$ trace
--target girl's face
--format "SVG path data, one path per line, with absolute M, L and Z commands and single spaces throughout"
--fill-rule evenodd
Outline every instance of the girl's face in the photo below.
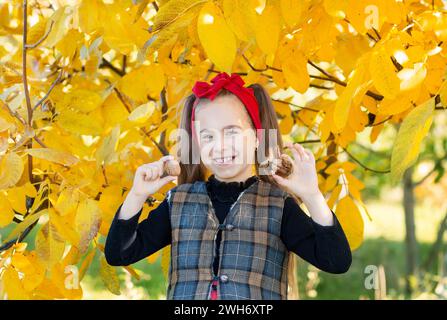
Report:
M 204 165 L 214 174 L 217 179 L 227 182 L 234 181 L 244 181 L 248 178 L 253 175 L 253 165 L 255 162 L 255 151 L 258 144 L 256 133 L 251 124 L 251 120 L 242 102 L 234 95 L 217 96 L 213 101 L 207 100 L 200 102 L 195 111 L 195 131 L 198 137 L 201 159 Z

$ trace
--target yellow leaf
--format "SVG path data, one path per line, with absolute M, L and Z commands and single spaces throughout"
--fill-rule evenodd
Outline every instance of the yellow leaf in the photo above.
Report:
M 350 196 L 346 196 L 338 202 L 336 210 L 336 215 L 345 233 L 350 246 L 351 250 L 355 250 L 360 246 L 363 241 L 364 233 L 364 222 L 360 212 L 358 208 L 353 201 Z
M 291 116 L 291 109 L 288 103 L 284 103 L 284 101 L 282 100 L 278 101 L 276 100 L 272 100 L 273 106 L 274 104 L 275 111 L 279 114 L 283 116 Z
M 301 19 L 300 19 L 305 8 L 305 6 L 306 2 L 301 0 L 280 0 L 280 5 L 281 13 L 286 23 L 289 27 L 292 27 L 299 23 Z
M 389 99 L 385 98 L 379 102 L 379 107 L 377 113 L 379 115 L 386 115 L 386 116 L 398 114 L 403 112 L 413 107 L 420 95 L 421 91 L 421 87 L 417 87 L 410 90 L 400 92 L 395 98 Z
M 105 137 L 102 142 L 98 149 L 96 150 L 95 155 L 97 163 L 97 167 L 99 167 L 103 164 L 107 165 L 114 160 L 118 160 L 114 157 L 116 154 L 115 152 L 117 148 L 119 140 L 120 132 L 120 126 L 118 125 L 111 130 L 110 134 Z
M 116 295 L 120 295 L 121 294 L 120 289 L 120 284 L 118 276 L 116 272 L 115 268 L 114 268 L 108 264 L 104 256 L 105 255 L 101 255 L 100 262 L 100 276 L 103 282 L 109 291 Z
M 30 197 L 35 198 L 37 196 L 37 192 L 35 187 L 28 181 L 21 187 L 23 188 L 26 195 Z
M 24 288 L 27 292 L 31 292 L 43 282 L 45 277 L 45 268 L 41 263 L 35 251 L 27 252 L 25 256 L 26 260 L 25 264 L 20 267 L 20 271 L 24 273 L 23 284 Z
M 80 268 L 79 273 L 79 280 L 81 281 L 84 277 L 85 274 L 92 262 L 95 256 L 97 250 L 95 249 L 94 249 L 90 251 L 83 261 Z
M 404 119 L 398 131 L 392 152 L 391 159 L 391 179 L 394 184 L 400 179 L 407 168 L 414 164 L 420 151 L 421 142 L 428 132 L 432 124 L 435 104 L 434 96 L 413 109 Z
M 14 187 L 8 190 L 8 200 L 14 210 L 22 214 L 26 214 L 27 210 L 26 207 L 26 196 L 24 188 L 20 187 Z
M 0 159 L 0 190 L 5 189 L 16 184 L 22 176 L 23 170 L 23 162 L 21 157 L 14 152 L 9 152 Z
M 64 37 L 56 44 L 56 49 L 63 55 L 61 56 L 67 57 L 71 59 L 73 59 L 77 49 L 82 45 L 84 38 L 84 34 L 83 34 L 77 30 L 73 29 L 70 29 Z
M 162 252 L 158 251 L 154 253 L 147 257 L 147 261 L 151 264 L 155 263 L 158 259 L 160 257 L 161 253 Z
M 447 108 L 447 80 L 445 80 L 442 84 L 439 90 L 439 93 L 438 93 L 440 97 L 441 103 L 444 108 Z
M 128 120 L 138 123 L 145 123 L 149 118 L 151 116 L 155 109 L 155 103 L 152 101 L 149 102 L 141 105 L 134 109 L 128 117 Z
M 394 66 L 389 55 L 387 53 L 383 47 L 380 47 L 380 49 L 376 50 L 372 53 L 369 66 L 369 70 L 375 87 L 384 97 L 392 99 L 399 93 L 400 89 L 400 81 L 398 77 Z
M 118 89 L 127 96 L 134 100 L 135 102 L 140 103 L 147 101 L 147 96 L 149 95 L 157 99 L 159 94 L 165 85 L 166 79 L 163 69 L 159 64 L 152 64 L 148 66 L 144 66 L 134 69 L 123 77 L 118 84 Z
M 67 109 L 59 115 L 57 123 L 64 129 L 74 134 L 95 135 L 99 135 L 102 131 L 102 127 L 101 123 L 98 119 L 91 115 L 84 114 Z
M 65 256 L 61 262 L 64 265 L 73 265 L 78 263 L 81 257 L 81 256 L 78 249 L 75 246 L 71 245 L 70 248 Z
M 365 87 L 367 88 L 368 84 L 369 83 L 365 83 L 366 77 L 366 69 L 362 63 L 353 71 L 352 77 L 348 80 L 348 84 L 339 97 L 336 102 L 334 112 L 334 122 L 335 128 L 333 128 L 334 131 L 339 132 L 345 127 L 354 97 L 357 95 L 358 91 Z
M 26 152 L 32 156 L 38 158 L 61 164 L 67 166 L 71 166 L 79 162 L 79 159 L 68 152 L 56 150 L 48 148 L 34 148 L 32 149 L 27 149 Z
M 85 89 L 75 89 L 65 95 L 63 99 L 60 103 L 59 106 L 63 108 L 71 108 L 78 111 L 86 113 L 92 111 L 101 106 L 103 100 L 100 94 L 94 91 L 89 90 Z
M 397 73 L 397 75 L 401 81 L 400 84 L 400 91 L 404 91 L 413 89 L 421 84 L 425 79 L 427 74 L 427 70 L 424 63 L 416 63 L 413 68 L 404 68 Z
M 69 215 L 75 211 L 76 210 L 79 203 L 79 191 L 76 189 L 69 186 L 66 188 L 60 193 L 56 203 L 53 204 L 55 208 L 61 216 Z
M 6 131 L 6 130 L 14 128 L 14 124 L 10 122 L 7 121 L 7 120 L 0 116 L 0 132 Z
M 170 262 L 171 264 L 171 245 L 168 245 L 162 249 L 162 258 L 161 263 L 162 271 L 165 277 L 165 279 L 168 279 L 170 267 L 171 267 Z
M 288 135 L 292 129 L 294 124 L 294 120 L 293 120 L 292 116 L 288 116 L 280 120 L 280 121 L 279 125 L 281 135 Z
M 254 36 L 255 32 L 257 17 L 257 11 L 256 13 L 257 0 L 224 0 L 223 3 L 224 16 L 229 26 L 234 33 L 240 40 L 247 41 L 251 40 Z
M 0 193 L 0 227 L 5 227 L 10 224 L 13 220 L 14 216 L 14 212 L 6 196 L 1 192 Z
M 359 34 L 354 35 L 349 33 L 341 33 L 337 38 L 337 42 L 335 45 L 336 54 L 335 59 L 336 64 L 343 70 L 344 74 L 349 75 L 356 66 L 359 58 L 360 57 L 370 50 L 367 38 Z
M 65 217 L 63 217 L 59 216 L 57 212 L 52 208 L 50 208 L 49 211 L 50 222 L 54 225 L 61 237 L 65 239 L 71 243 L 72 245 L 77 247 L 80 241 L 80 237 L 78 233 L 75 231 L 71 225 L 70 226 L 71 222 Z
M 48 21 L 49 24 L 53 20 L 53 25 L 50 32 L 47 37 L 44 41 L 43 44 L 48 47 L 52 47 L 56 45 L 64 36 L 69 29 L 68 26 L 69 21 L 72 17 L 72 7 L 68 6 L 62 6 L 57 9 Z
M 237 48 L 236 43 L 236 38 L 227 24 L 220 9 L 213 2 L 207 2 L 201 9 L 197 22 L 197 28 L 200 41 L 209 59 L 215 64 L 217 68 L 223 71 L 231 72 L 232 66 L 236 56 L 236 52 Z
M 43 215 L 47 213 L 48 213 L 48 209 L 45 209 L 33 214 L 29 214 L 24 220 L 15 227 L 4 241 L 5 243 L 10 241 L 15 238 L 27 228 L 35 222 Z
M 124 266 L 124 268 L 128 273 L 129 271 L 129 274 L 137 280 L 140 280 L 140 277 L 136 270 L 130 266 Z
M 83 291 L 80 285 L 80 280 L 78 277 L 77 270 L 75 266 L 64 265 L 59 262 L 52 267 L 51 272 L 51 279 L 52 283 L 56 286 L 61 294 L 66 298 L 72 300 L 77 300 L 82 298 Z
M 25 290 L 22 282 L 19 277 L 18 272 L 12 267 L 8 267 L 2 274 L 1 279 L 4 287 L 4 291 L 7 295 L 7 300 L 27 300 L 30 298 L 28 294 Z
M 35 240 L 35 244 L 36 252 L 39 257 L 46 265 L 46 269 L 51 269 L 53 265 L 62 259 L 64 253 L 65 247 L 65 243 L 56 239 L 55 232 L 51 226 L 49 222 L 41 227 L 36 236 Z
M 27 43 L 31 44 L 35 44 L 36 43 L 44 36 L 48 29 L 50 25 L 49 23 L 48 25 L 48 20 L 44 19 L 41 15 L 39 22 L 38 22 L 31 27 L 28 31 L 27 36 Z
M 122 186 L 118 185 L 113 185 L 107 187 L 102 190 L 102 193 L 99 201 L 99 205 L 101 209 L 101 215 L 102 222 L 100 228 L 99 233 L 105 236 L 107 236 L 108 231 L 111 223 L 118 208 L 122 202 L 122 196 L 121 198 L 122 190 Z
M 282 59 L 282 68 L 284 76 L 289 85 L 294 89 L 300 93 L 306 92 L 309 87 L 310 81 L 309 74 L 307 68 L 307 59 L 303 53 L 295 46 L 290 46 L 288 51 Z
M 272 5 L 267 5 L 260 16 L 257 17 L 256 36 L 256 40 L 259 47 L 264 53 L 269 54 L 274 53 L 277 49 L 280 31 L 280 18 L 279 13 L 276 7 Z
M 89 246 L 91 240 L 96 236 L 100 226 L 101 220 L 101 210 L 98 205 L 97 201 L 88 198 L 79 203 L 76 214 L 75 223 L 75 228 L 76 232 L 80 235 L 80 240 L 78 249 L 82 254 L 86 252 Z
M 134 22 L 133 19 L 134 11 L 137 10 L 136 6 L 131 7 L 130 11 L 122 7 L 126 3 L 114 2 L 114 3 L 105 5 L 105 10 L 104 12 L 105 16 L 102 22 L 104 29 L 104 40 L 108 46 L 116 50 L 124 55 L 129 55 L 134 49 L 143 47 L 147 37 L 147 24 L 144 19 L 139 19 Z
M 90 0 L 88 1 L 82 1 L 78 9 L 79 21 L 79 25 L 82 31 L 89 34 L 102 29 L 102 24 L 104 20 L 106 8 L 102 1 L 98 0 Z
M 152 29 L 154 32 L 166 27 L 167 25 L 172 24 L 176 20 L 180 19 L 180 17 L 184 15 L 195 7 L 200 5 L 207 1 L 203 0 L 171 0 L 165 4 L 160 7 L 154 19 L 154 23 Z

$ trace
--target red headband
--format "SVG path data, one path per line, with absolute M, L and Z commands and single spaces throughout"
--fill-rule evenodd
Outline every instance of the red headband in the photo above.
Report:
M 261 129 L 262 127 L 259 112 L 259 107 L 255 97 L 253 88 L 244 87 L 244 81 L 237 73 L 232 73 L 230 77 L 226 72 L 221 72 L 211 80 L 212 85 L 206 82 L 198 81 L 197 80 L 192 90 L 196 97 L 196 99 L 193 104 L 191 118 L 191 131 L 193 136 L 197 139 L 193 122 L 194 120 L 195 108 L 199 101 L 199 98 L 205 97 L 211 100 L 213 100 L 221 89 L 224 88 L 230 91 L 238 97 L 244 105 L 254 125 L 255 129 Z M 262 132 L 256 130 L 258 135 Z

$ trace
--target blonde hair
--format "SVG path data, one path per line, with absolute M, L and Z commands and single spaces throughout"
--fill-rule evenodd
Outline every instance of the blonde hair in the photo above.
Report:
M 189 155 L 182 155 L 187 157 L 189 163 L 182 163 L 180 160 L 181 173 L 178 178 L 178 184 L 189 183 L 193 183 L 196 181 L 206 181 L 209 175 L 208 171 L 201 161 L 198 163 L 192 163 L 193 155 L 191 146 L 197 142 L 192 138 L 191 127 L 191 118 L 192 108 L 196 98 L 193 93 L 186 97 L 183 108 L 181 112 L 180 127 L 181 131 L 187 133 L 188 139 L 184 140 L 180 139 L 179 143 L 178 154 L 179 159 L 182 158 L 181 150 L 189 150 Z M 269 129 L 276 129 L 279 133 L 278 121 L 272 101 L 266 89 L 261 84 L 255 83 L 247 87 L 253 88 L 255 97 L 258 103 L 262 128 L 268 132 Z M 288 267 L 288 281 L 289 287 L 288 300 L 298 299 L 298 289 L 296 273 L 296 255 L 291 251 Z M 256 153 L 255 160 L 255 171 L 259 179 L 274 185 L 280 187 L 271 175 L 259 175 L 259 161 Z M 277 139 L 276 144 L 282 154 L 283 151 L 283 143 L 281 135 L 277 134 Z M 233 93 L 225 89 L 221 89 L 217 95 L 218 96 L 232 95 Z M 265 156 L 268 156 L 268 151 L 270 147 L 269 139 L 263 139 L 265 144 Z M 294 195 L 290 195 L 300 204 L 302 200 Z

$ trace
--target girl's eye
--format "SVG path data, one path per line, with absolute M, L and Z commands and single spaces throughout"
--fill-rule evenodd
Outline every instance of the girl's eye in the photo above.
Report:
M 227 130 L 226 133 L 231 134 L 236 134 L 237 132 L 237 130 L 231 129 L 232 130 Z
M 202 138 L 204 140 L 208 140 L 212 138 L 212 135 L 203 135 Z

